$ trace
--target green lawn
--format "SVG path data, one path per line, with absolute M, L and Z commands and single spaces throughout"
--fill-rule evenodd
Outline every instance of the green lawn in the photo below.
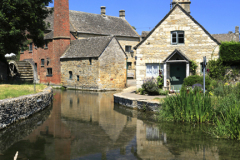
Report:
M 17 85 L 3 84 L 1 84 L 0 87 L 0 100 L 9 98 L 13 98 L 25 95 L 37 93 L 42 91 L 42 90 L 48 86 L 41 84 L 37 84 L 36 87 L 36 92 L 34 90 L 34 85 L 30 84 Z

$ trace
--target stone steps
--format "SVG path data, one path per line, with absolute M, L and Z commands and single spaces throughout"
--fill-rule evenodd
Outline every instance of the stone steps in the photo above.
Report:
M 18 67 L 19 79 L 22 81 L 33 82 L 34 77 L 33 76 L 33 71 L 32 67 L 30 63 L 26 61 L 20 61 L 16 62 Z

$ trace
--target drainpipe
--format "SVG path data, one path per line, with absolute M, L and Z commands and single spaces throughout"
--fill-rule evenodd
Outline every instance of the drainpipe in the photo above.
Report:
M 126 88 L 127 86 L 127 75 L 128 71 L 127 66 L 127 61 L 128 57 L 126 57 Z

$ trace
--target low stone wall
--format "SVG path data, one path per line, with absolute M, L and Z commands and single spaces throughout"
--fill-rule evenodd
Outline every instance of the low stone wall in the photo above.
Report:
M 53 97 L 53 91 L 51 87 L 49 87 L 40 92 L 40 93 L 23 96 L 16 98 L 15 98 L 0 100 L 0 130 L 7 127 L 9 125 L 20 120 L 25 119 L 31 115 L 38 112 L 51 104 Z
M 161 108 L 161 104 L 157 102 L 151 102 L 146 100 L 142 100 L 126 97 L 116 94 L 114 94 L 114 103 L 119 104 L 126 107 L 134 109 L 143 110 L 151 111 L 156 112 Z

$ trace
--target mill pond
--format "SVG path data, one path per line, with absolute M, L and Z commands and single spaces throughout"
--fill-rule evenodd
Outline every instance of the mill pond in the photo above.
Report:
M 89 92 L 75 91 L 71 90 L 67 91 L 54 90 L 54 99 L 51 106 L 39 113 L 25 120 L 10 126 L 4 130 L 0 131 L 0 160 L 12 160 L 16 152 L 19 151 L 18 159 L 40 160 L 69 160 L 92 159 L 160 159 L 179 160 L 190 159 L 213 160 L 240 159 L 240 145 L 239 141 L 219 139 L 215 139 L 205 132 L 209 126 L 201 125 L 193 125 L 156 122 L 154 115 L 128 109 L 114 104 L 113 99 L 114 92 Z

